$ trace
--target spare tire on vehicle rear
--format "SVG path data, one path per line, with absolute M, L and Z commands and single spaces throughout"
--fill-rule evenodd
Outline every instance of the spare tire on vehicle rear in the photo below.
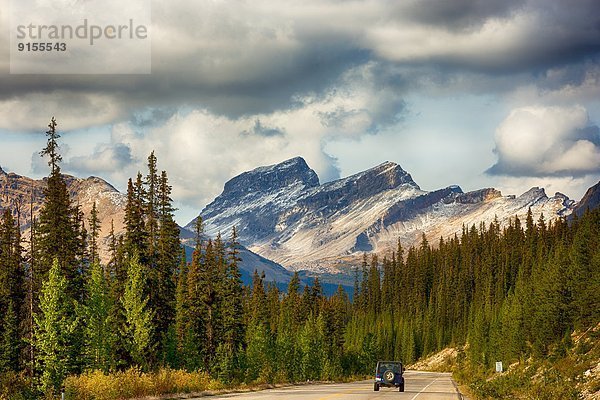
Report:
M 395 375 L 394 371 L 390 370 L 386 370 L 383 374 L 384 383 L 385 381 L 387 384 L 391 384 L 393 383 L 395 379 Z

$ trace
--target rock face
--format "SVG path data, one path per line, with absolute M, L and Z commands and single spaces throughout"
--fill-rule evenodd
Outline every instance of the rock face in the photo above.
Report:
M 77 178 L 69 175 L 64 175 L 70 195 L 74 202 L 80 206 L 85 215 L 86 221 L 89 217 L 94 202 L 96 202 L 100 224 L 100 241 L 105 244 L 100 248 L 101 258 L 106 261 L 108 259 L 107 242 L 111 227 L 111 221 L 113 221 L 116 235 L 124 231 L 123 219 L 126 197 L 111 185 L 101 178 L 91 177 L 84 179 Z M 26 235 L 29 231 L 32 219 L 38 215 L 44 200 L 43 192 L 46 185 L 45 179 L 37 180 L 11 173 L 2 172 L 0 174 L 0 212 L 7 208 L 12 210 L 15 215 L 19 213 L 20 225 Z
M 573 213 L 578 216 L 582 216 L 588 209 L 592 210 L 600 206 L 600 181 L 597 184 L 589 188 L 581 200 L 577 205 Z
M 530 206 L 536 219 L 543 213 L 547 220 L 570 215 L 576 203 L 559 193 L 549 198 L 542 188 L 533 188 L 520 196 L 503 196 L 498 190 L 490 188 L 464 193 L 458 185 L 430 192 L 421 190 L 408 173 L 395 163 L 387 162 L 368 170 L 349 177 L 319 185 L 318 177 L 302 158 L 294 158 L 280 164 L 258 168 L 235 177 L 225 184 L 223 192 L 200 213 L 204 221 L 207 234 L 213 236 L 220 232 L 227 235 L 232 226 L 237 226 L 241 242 L 251 250 L 290 269 L 303 269 L 319 272 L 336 272 L 337 267 L 356 263 L 365 251 L 388 255 L 395 247 L 399 238 L 405 248 L 420 243 L 423 233 L 433 244 L 441 237 L 448 237 L 461 232 L 463 226 L 478 225 L 482 222 L 488 223 L 496 219 L 504 225 L 515 215 L 524 218 Z M 186 228 L 193 228 L 193 220 Z
M 214 237 L 218 231 L 228 232 L 235 224 L 246 240 L 257 240 L 276 229 L 272 216 L 285 211 L 297 201 L 298 196 L 310 188 L 317 187 L 319 183 L 317 174 L 310 168 L 302 158 L 295 158 L 274 166 L 258 168 L 252 171 L 243 173 L 227 182 L 224 189 L 223 193 L 204 209 L 202 214 L 205 221 L 212 221 L 205 226 L 207 234 Z M 186 227 L 193 230 L 193 221 Z

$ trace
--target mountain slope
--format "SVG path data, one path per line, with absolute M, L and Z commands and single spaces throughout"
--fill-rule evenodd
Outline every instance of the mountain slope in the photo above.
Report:
M 87 222 L 94 202 L 96 202 L 100 224 L 100 254 L 102 262 L 107 262 L 109 258 L 108 241 L 112 222 L 114 226 L 115 235 L 119 236 L 124 233 L 124 220 L 126 200 L 126 195 L 121 193 L 111 185 L 99 177 L 91 177 L 83 179 L 68 175 L 64 175 L 70 195 L 74 202 L 80 205 Z M 11 173 L 6 173 L 0 167 L 0 212 L 7 208 L 12 210 L 15 215 L 19 213 L 19 221 L 24 232 L 24 237 L 28 237 L 32 219 L 38 215 L 43 203 L 44 195 L 45 179 L 37 180 Z M 240 252 L 241 260 L 240 267 L 247 281 L 254 271 L 265 272 L 268 281 L 289 282 L 291 273 L 278 264 L 254 253 L 243 247 Z M 181 229 L 181 236 L 183 241 L 189 240 L 192 235 L 189 231 Z
M 124 231 L 123 219 L 126 197 L 111 185 L 99 177 L 91 177 L 84 179 L 78 178 L 68 175 L 64 175 L 70 195 L 74 202 L 80 206 L 85 216 L 87 223 L 94 201 L 97 206 L 100 225 L 100 240 L 103 244 L 100 249 L 101 257 L 104 261 L 108 259 L 107 241 L 111 227 L 111 220 L 114 224 L 114 228 L 116 235 Z M 38 215 L 43 203 L 44 197 L 43 191 L 46 185 L 46 179 L 36 180 L 13 173 L 6 173 L 0 167 L 0 212 L 7 208 L 19 215 L 19 221 L 24 232 L 29 232 L 32 219 Z
M 514 214 L 524 219 L 530 207 L 536 220 L 543 213 L 547 220 L 568 216 L 573 210 L 576 203 L 559 193 L 549 198 L 543 189 L 535 187 L 519 196 L 504 196 L 493 188 L 464 193 L 460 187 L 454 186 L 430 192 L 421 190 L 408 173 L 395 163 L 387 162 L 363 172 L 345 178 L 319 185 L 317 176 L 300 157 L 279 164 L 258 168 L 240 175 L 227 182 L 222 193 L 200 213 L 210 236 L 220 231 L 224 233 L 236 225 L 240 234 L 240 241 L 251 250 L 288 268 L 334 273 L 338 266 L 357 263 L 363 252 L 387 254 L 395 249 L 399 237 L 404 247 L 419 244 L 423 234 L 434 243 L 441 237 L 448 237 L 461 232 L 464 225 L 469 226 L 483 222 L 488 223 L 495 219 L 505 225 Z M 187 227 L 193 226 L 194 220 Z
M 581 200 L 577 205 L 574 210 L 573 214 L 575 214 L 578 216 L 582 216 L 588 209 L 592 210 L 600 206 L 600 181 L 597 184 L 589 188 Z

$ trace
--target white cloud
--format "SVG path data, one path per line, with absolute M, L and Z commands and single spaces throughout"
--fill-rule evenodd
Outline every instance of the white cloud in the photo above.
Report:
M 532 106 L 513 109 L 496 130 L 495 139 L 498 162 L 487 172 L 499 175 L 548 177 L 546 176 L 572 176 L 577 177 L 589 174 L 600 173 L 600 137 L 598 127 L 590 124 L 587 112 L 583 107 Z

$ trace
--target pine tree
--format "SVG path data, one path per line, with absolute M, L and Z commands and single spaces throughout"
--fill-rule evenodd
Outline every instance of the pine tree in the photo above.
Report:
M 206 314 L 203 296 L 205 286 L 203 268 L 203 250 L 201 242 L 197 240 L 197 245 L 192 255 L 192 261 L 188 269 L 186 283 L 185 281 L 187 311 L 185 315 L 185 325 L 184 332 L 185 336 L 182 346 L 186 358 L 185 362 L 188 369 L 193 370 L 198 369 L 204 365 L 204 358 L 206 343 Z
M 127 199 L 124 218 L 125 228 L 125 238 L 124 242 L 126 253 L 130 256 L 137 252 L 139 258 L 146 254 L 146 240 L 144 218 L 144 191 L 142 183 L 141 174 L 138 173 L 135 185 L 131 179 L 128 180 L 127 193 Z
M 383 264 L 383 280 L 381 285 L 381 289 L 382 305 L 385 311 L 393 313 L 397 306 L 395 292 L 395 260 L 391 261 L 384 257 Z
M 76 299 L 81 299 L 84 293 L 82 255 L 85 250 L 85 241 L 82 216 L 78 206 L 73 205 L 68 192 L 65 180 L 61 173 L 59 164 L 62 159 L 58 151 L 59 147 L 57 141 L 60 136 L 56 131 L 57 121 L 52 117 L 47 133 L 47 146 L 39 153 L 43 156 L 49 156 L 49 164 L 51 170 L 44 193 L 45 199 L 39 215 L 39 221 L 36 231 L 38 235 L 37 242 L 36 264 L 38 269 L 35 273 L 37 290 L 46 278 L 54 259 L 57 259 L 62 273 L 67 280 L 69 295 Z
M 230 239 L 228 255 L 225 265 L 225 275 L 221 294 L 222 298 L 221 311 L 220 313 L 222 326 L 221 345 L 220 353 L 221 357 L 221 362 L 225 361 L 225 366 L 220 367 L 221 377 L 226 378 L 231 378 L 236 361 L 234 355 L 242 343 L 244 334 L 243 329 L 243 304 L 241 275 L 238 266 L 239 260 L 239 246 L 236 229 L 234 226 Z
M 257 324 L 261 323 L 266 326 L 269 326 L 269 313 L 267 299 L 264 286 L 264 273 L 261 275 L 255 270 L 252 281 L 252 286 L 248 310 L 247 310 L 249 322 Z M 278 298 L 276 302 L 279 302 Z
M 323 367 L 327 359 L 324 353 L 325 348 L 324 323 L 322 316 L 316 317 L 311 313 L 299 333 L 298 341 L 301 354 L 301 364 L 302 378 L 308 380 L 317 380 L 321 378 Z
M 257 381 L 262 382 L 267 382 L 272 379 L 276 372 L 282 373 L 280 368 L 275 369 L 274 360 L 275 356 L 273 342 L 268 327 L 259 322 L 251 321 L 246 332 L 246 340 L 247 345 L 245 354 L 247 367 L 246 372 L 246 382 L 253 382 Z
M 119 303 L 124 291 L 124 286 L 127 279 L 126 250 L 123 236 L 117 237 L 114 231 L 114 223 L 111 219 L 111 229 L 109 233 L 109 246 L 110 258 L 106 267 L 113 300 L 115 304 Z
M 281 312 L 282 306 L 280 300 L 281 294 L 276 284 L 275 283 L 271 283 L 267 285 L 266 297 L 267 299 L 267 310 L 269 324 L 271 333 L 275 334 L 278 329 L 279 319 Z M 261 276 L 261 280 L 264 282 L 265 279 L 264 270 Z
M 153 341 L 153 325 L 152 323 L 154 315 L 148 305 L 148 298 L 144 292 L 146 286 L 145 269 L 139 261 L 137 253 L 129 260 L 128 277 L 122 301 L 124 311 L 125 321 L 122 334 L 125 341 L 127 350 L 134 363 L 143 368 L 149 368 L 150 360 L 155 344 Z
M 163 342 L 167 339 L 165 335 L 174 321 L 175 315 L 175 272 L 180 262 L 180 256 L 181 244 L 179 238 L 179 228 L 174 219 L 174 213 L 175 209 L 172 205 L 172 200 L 170 196 L 172 188 L 169 184 L 166 172 L 162 171 L 158 184 L 156 210 L 158 226 L 157 239 L 155 254 L 154 273 L 150 275 L 156 280 L 150 282 L 154 288 L 150 293 L 150 302 L 156 316 L 156 326 L 158 338 Z M 148 237 L 152 236 L 149 230 Z M 152 180 L 149 175 L 148 180 Z
M 206 246 L 204 261 L 200 276 L 200 307 L 205 311 L 204 322 L 204 331 L 205 335 L 204 350 L 204 368 L 210 372 L 214 365 L 215 354 L 218 343 L 219 302 L 218 291 L 221 281 L 219 281 L 219 256 L 221 243 L 209 240 Z
M 371 265 L 369 270 L 368 279 L 368 293 L 367 298 L 368 310 L 373 313 L 378 313 L 382 305 L 380 281 L 380 276 L 378 260 L 377 256 L 373 254 Z
M 183 361 L 187 356 L 185 352 L 186 334 L 186 330 L 188 326 L 189 310 L 189 305 L 187 295 L 187 288 L 188 272 L 189 266 L 186 259 L 185 249 L 181 248 L 181 261 L 177 273 L 177 280 L 175 296 L 175 316 L 174 321 L 178 355 L 178 361 L 176 367 L 180 367 L 184 365 Z
M 145 227 L 147 243 L 146 248 L 147 262 L 151 269 L 155 267 L 156 258 L 157 256 L 159 235 L 158 230 L 159 188 L 159 179 L 157 165 L 157 159 L 153 150 L 148 158 L 148 173 L 144 180 L 145 189 L 142 193 L 143 203 L 143 214 L 145 217 Z
M 566 280 L 573 297 L 573 318 L 577 327 L 589 326 L 600 319 L 600 226 L 600 210 L 596 209 L 595 211 L 585 213 L 578 223 L 570 251 L 570 260 L 569 267 L 566 273 Z
M 43 282 L 39 302 L 39 312 L 35 316 L 35 326 L 34 339 L 40 376 L 40 388 L 45 393 L 56 393 L 68 373 L 76 371 L 77 356 L 73 354 L 71 346 L 77 340 L 73 337 L 77 331 L 78 321 L 74 313 L 74 303 L 68 292 L 68 283 L 65 277 L 61 275 L 58 259 L 55 259 L 49 272 L 47 280 Z
M 310 305 L 309 310 L 311 312 L 316 316 L 321 313 L 321 308 L 323 307 L 323 303 L 325 298 L 322 286 L 318 277 L 315 277 L 313 283 L 312 287 L 310 287 L 309 296 L 310 301 Z
M 89 224 L 89 250 L 90 264 L 96 263 L 100 263 L 99 254 L 99 246 L 98 241 L 100 234 L 100 222 L 98 216 L 98 212 L 96 202 L 94 202 L 90 213 Z M 114 226 L 113 228 L 112 234 L 114 237 Z
M 110 295 L 109 289 L 104 272 L 99 263 L 96 262 L 91 265 L 90 277 L 87 284 L 87 295 L 85 303 L 82 308 L 81 317 L 84 323 L 84 334 L 85 354 L 87 361 L 87 367 L 94 370 L 98 369 L 107 372 L 116 366 L 115 354 L 117 338 L 114 329 L 117 321 L 114 321 L 113 300 Z
M 19 370 L 21 365 L 19 357 L 19 353 L 23 347 L 23 342 L 20 337 L 23 333 L 21 321 L 25 318 L 25 271 L 23 262 L 20 229 L 13 217 L 11 211 L 6 208 L 0 221 L 0 317 L 0 335 L 2 339 L 2 347 L 0 351 L 0 370 L 5 369 Z
M 361 282 L 359 294 L 355 294 L 356 298 L 357 308 L 363 311 L 367 311 L 368 307 L 369 297 L 369 291 L 368 282 L 369 274 L 367 258 L 367 254 L 365 252 L 363 255 L 363 260 L 361 266 L 362 277 Z
M 7 307 L 0 322 L 2 327 L 0 339 L 0 373 L 11 370 L 14 371 L 19 371 L 20 363 L 20 351 L 22 347 L 22 343 L 20 335 L 19 325 L 19 321 L 13 305 L 13 301 L 9 298 Z

